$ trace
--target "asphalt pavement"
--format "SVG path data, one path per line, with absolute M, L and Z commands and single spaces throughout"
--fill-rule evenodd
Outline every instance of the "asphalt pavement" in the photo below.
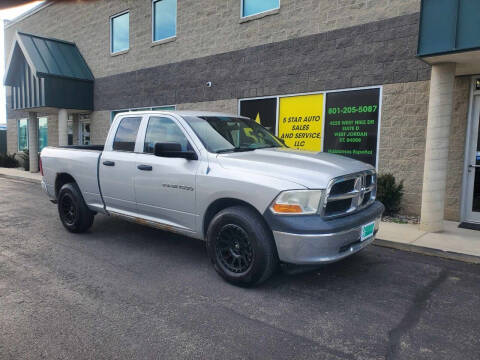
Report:
M 264 285 L 251 289 L 237 288 L 223 281 L 211 267 L 202 242 L 104 216 L 97 216 L 91 230 L 85 234 L 69 234 L 58 219 L 56 206 L 48 201 L 37 184 L 0 177 L 0 359 L 333 359 L 480 359 L 480 266 L 476 265 L 374 246 L 341 262 L 297 275 L 278 274 Z

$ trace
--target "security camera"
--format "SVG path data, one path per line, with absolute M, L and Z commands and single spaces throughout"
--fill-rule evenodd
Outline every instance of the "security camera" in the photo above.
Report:
M 212 88 L 212 82 L 210 81 L 209 80 L 206 84 L 206 86 L 210 88 L 211 86 Z

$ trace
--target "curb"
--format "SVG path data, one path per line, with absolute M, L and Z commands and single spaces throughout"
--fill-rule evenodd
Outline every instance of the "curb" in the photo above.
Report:
M 0 178 L 4 178 L 8 179 L 17 180 L 28 182 L 36 184 L 41 184 L 41 180 L 33 179 L 20 176 L 10 175 L 0 173 Z
M 424 255 L 432 256 L 474 264 L 480 264 L 480 256 L 478 256 L 460 253 L 448 251 L 409 244 L 401 243 L 380 239 L 375 239 L 372 245 L 383 247 L 412 252 Z

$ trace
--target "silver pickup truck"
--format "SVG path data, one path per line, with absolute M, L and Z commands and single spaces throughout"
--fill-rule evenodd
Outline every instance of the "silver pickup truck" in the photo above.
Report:
M 305 152 L 290 149 L 255 121 L 239 116 L 217 113 L 181 111 L 144 111 L 118 114 L 114 119 L 104 146 L 46 147 L 41 153 L 42 188 L 58 207 L 60 219 L 65 228 L 72 232 L 86 232 L 91 226 L 97 213 L 116 216 L 206 241 L 209 256 L 217 272 L 231 283 L 247 286 L 257 284 L 269 278 L 280 263 L 295 264 L 320 264 L 334 262 L 357 252 L 372 242 L 377 231 L 384 207 L 376 199 L 376 172 L 370 165 L 344 157 L 325 153 Z

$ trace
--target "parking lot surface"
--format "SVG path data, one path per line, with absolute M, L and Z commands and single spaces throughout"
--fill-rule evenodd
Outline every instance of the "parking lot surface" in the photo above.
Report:
M 85 234 L 69 234 L 60 223 L 55 206 L 43 195 L 38 184 L 0 178 L 0 359 L 346 359 L 480 359 L 480 266 L 373 246 L 344 261 L 297 275 L 278 274 L 264 285 L 251 289 L 238 288 L 225 283 L 215 272 L 209 262 L 202 242 L 104 216 L 97 216 L 91 230 Z

